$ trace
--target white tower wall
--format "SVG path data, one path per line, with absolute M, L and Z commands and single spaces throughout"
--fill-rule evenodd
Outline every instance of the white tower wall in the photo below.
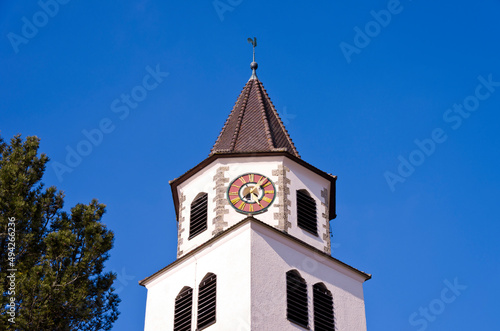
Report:
M 216 323 L 204 329 L 208 331 L 215 330 L 271 330 L 306 330 L 286 319 L 286 271 L 296 269 L 307 282 L 309 315 L 309 328 L 313 329 L 312 285 L 321 281 L 333 295 L 336 330 L 365 331 L 366 327 L 362 284 L 366 279 L 366 275 L 291 237 L 261 222 L 247 218 L 217 238 L 182 258 L 145 280 L 145 285 L 148 290 L 145 331 L 173 330 L 175 299 L 185 285 L 194 289 L 193 298 L 192 331 L 196 330 L 198 292 L 198 285 L 205 275 L 210 272 L 217 275 L 217 296 Z
M 317 283 L 322 282 L 332 294 L 334 303 L 335 330 L 366 331 L 365 310 L 362 285 L 366 278 L 339 262 L 309 248 L 278 233 L 269 230 L 259 224 L 252 224 L 252 262 L 251 266 L 252 274 L 252 330 L 306 330 L 286 319 L 286 272 L 294 269 L 298 271 L 307 283 L 309 316 L 309 328 L 314 331 L 313 316 L 312 286 Z
M 229 233 L 212 244 L 204 246 L 202 249 L 175 262 L 158 273 L 145 285 L 148 290 L 146 312 L 145 331 L 173 330 L 175 299 L 185 285 L 193 288 L 193 299 L 192 330 L 196 330 L 198 293 L 198 285 L 208 272 L 214 273 L 217 277 L 216 304 L 216 323 L 203 330 L 235 330 L 234 325 L 239 324 L 246 325 L 250 323 L 250 279 L 251 275 L 250 264 L 250 233 L 247 228 L 240 228 Z

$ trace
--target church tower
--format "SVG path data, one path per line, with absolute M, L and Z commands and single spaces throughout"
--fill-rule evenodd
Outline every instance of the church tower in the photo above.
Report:
M 171 182 L 178 229 L 177 260 L 139 282 L 148 289 L 145 325 L 145 331 L 170 330 L 180 331 L 209 330 L 237 331 L 242 330 L 331 330 L 354 331 L 366 330 L 363 284 L 371 276 L 331 257 L 329 222 L 336 217 L 335 206 L 335 178 L 301 159 L 262 83 L 256 76 L 257 62 L 251 63 L 252 75 L 239 96 L 208 157 L 199 164 Z

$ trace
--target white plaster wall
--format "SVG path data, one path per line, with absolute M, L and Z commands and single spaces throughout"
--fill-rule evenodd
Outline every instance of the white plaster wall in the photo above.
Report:
M 198 286 L 205 275 L 210 272 L 217 274 L 217 294 L 216 323 L 203 330 L 238 330 L 233 327 L 238 324 L 244 326 L 250 324 L 250 238 L 249 223 L 242 227 L 222 238 L 218 241 L 166 271 L 160 276 L 146 285 L 148 290 L 146 310 L 145 331 L 173 330 L 175 298 L 184 286 L 188 286 L 194 289 L 193 296 L 193 309 L 192 330 L 196 330 L 196 325 Z
M 181 234 L 182 243 L 179 245 L 183 255 L 212 238 L 212 232 L 214 229 L 212 221 L 215 216 L 214 207 L 215 209 L 215 203 L 214 201 L 215 193 L 214 189 L 215 185 L 213 178 L 216 174 L 217 168 L 217 162 L 214 162 L 203 169 L 180 185 L 177 187 L 179 199 L 182 195 L 186 195 L 186 199 L 183 203 L 183 209 L 179 211 L 180 215 L 178 216 L 184 218 L 183 222 L 179 224 L 182 228 L 177 229 L 179 231 L 183 228 L 184 230 Z M 190 207 L 193 201 L 200 192 L 204 192 L 208 194 L 208 204 L 207 215 L 208 221 L 206 230 L 190 240 L 189 239 Z
M 323 238 L 325 234 L 329 237 L 329 220 L 326 211 L 326 207 L 321 204 L 326 201 L 321 195 L 321 191 L 326 188 L 328 192 L 327 204 L 329 200 L 330 186 L 330 182 L 326 179 L 285 157 L 283 164 L 291 170 L 286 174 L 290 181 L 290 193 L 289 198 L 291 202 L 291 215 L 289 215 L 289 220 L 292 225 L 288 233 L 322 251 L 323 251 L 327 243 Z M 317 223 L 318 237 L 298 227 L 297 222 L 296 204 L 297 206 L 296 191 L 302 189 L 306 189 L 316 201 L 317 217 L 318 225 Z M 326 214 L 326 217 L 322 216 Z
M 145 326 L 145 331 L 173 330 L 173 323 L 175 298 L 184 286 L 189 286 L 194 289 L 193 298 L 193 307 L 192 330 L 196 330 L 198 285 L 208 271 L 217 275 L 217 295 L 216 323 L 204 330 L 229 330 L 233 331 L 268 330 L 305 330 L 286 319 L 286 271 L 296 268 L 307 283 L 309 302 L 309 326 L 313 331 L 312 286 L 318 282 L 323 282 L 332 293 L 334 302 L 336 330 L 366 331 L 365 311 L 362 285 L 365 278 L 344 265 L 324 256 L 254 221 L 241 225 L 195 254 L 166 270 L 146 285 L 148 290 Z
M 291 211 L 288 220 L 292 225 L 288 232 L 292 235 L 323 251 L 327 243 L 323 238 L 324 233 L 329 234 L 329 218 L 321 216 L 326 212 L 325 208 L 321 203 L 325 201 L 320 192 L 325 188 L 330 192 L 330 182 L 308 169 L 283 156 L 260 156 L 258 157 L 232 158 L 222 158 L 218 159 L 178 186 L 179 197 L 183 194 L 187 197 L 183 205 L 184 209 L 180 211 L 185 220 L 181 225 L 185 230 L 181 233 L 182 243 L 180 247 L 183 255 L 212 238 L 214 229 L 213 221 L 216 215 L 214 211 L 215 205 L 215 184 L 214 177 L 219 167 L 229 167 L 224 176 L 230 180 L 225 185 L 226 189 L 233 180 L 243 174 L 252 172 L 261 174 L 266 176 L 274 182 L 277 194 L 281 194 L 278 184 L 278 176 L 273 176 L 272 171 L 277 170 L 280 165 L 284 165 L 291 170 L 285 173 L 290 180 L 290 192 L 288 196 L 292 205 L 288 207 Z M 318 221 L 318 236 L 313 235 L 297 227 L 296 212 L 296 191 L 300 189 L 307 189 L 311 195 L 316 201 Z M 208 193 L 208 229 L 190 240 L 189 239 L 189 231 L 190 209 L 191 203 L 200 192 Z M 279 212 L 277 205 L 279 201 L 277 196 L 273 203 L 266 212 L 254 216 L 265 223 L 277 227 L 279 221 L 274 218 L 274 214 Z M 228 223 L 224 230 L 236 224 L 248 216 L 238 212 L 228 204 L 224 207 L 229 211 L 224 216 L 224 222 Z
M 305 330 L 286 319 L 286 272 L 293 269 L 298 270 L 307 283 L 309 310 L 309 327 L 313 331 L 312 286 L 318 282 L 323 282 L 333 295 L 336 330 L 361 331 L 366 331 L 366 323 L 362 284 L 364 280 L 361 276 L 342 265 L 318 254 L 314 254 L 310 249 L 272 232 L 261 225 L 254 223 L 251 239 L 252 251 L 251 271 L 252 275 L 251 293 L 252 307 L 252 330 Z

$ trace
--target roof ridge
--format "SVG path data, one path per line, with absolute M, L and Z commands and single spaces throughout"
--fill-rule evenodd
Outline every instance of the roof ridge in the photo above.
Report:
M 260 84 L 268 101 L 270 102 L 270 105 L 274 111 L 274 115 L 275 114 L 277 119 L 280 126 L 285 132 L 285 136 L 288 141 L 293 149 L 294 153 L 300 158 L 300 156 L 290 136 L 288 131 L 284 125 L 280 117 L 278 112 L 275 107 L 264 86 L 263 87 L 263 83 L 259 81 Z
M 234 150 L 234 148 L 236 144 L 236 140 L 239 134 L 239 133 L 241 126 L 241 122 L 246 109 L 246 105 L 247 105 L 251 89 L 252 89 L 253 81 L 251 83 L 249 80 L 245 86 L 244 90 L 246 90 L 242 100 L 241 107 L 241 111 L 239 112 L 235 130 L 230 145 L 230 150 Z M 249 88 L 246 87 L 250 84 Z
M 243 93 L 246 88 L 248 84 L 248 81 L 242 89 L 239 96 L 235 102 L 233 107 L 224 124 L 215 142 L 210 154 L 213 154 L 215 151 L 215 147 L 220 141 L 222 137 L 224 132 L 226 131 L 228 124 L 230 120 L 234 114 L 233 113 L 237 106 L 241 101 L 244 96 Z
M 276 148 L 270 129 L 264 102 L 265 102 L 263 98 L 261 89 L 262 85 L 261 85 L 259 80 L 257 78 L 257 90 L 258 98 L 260 102 L 261 114 L 264 125 L 265 131 L 269 145 L 270 148 L 272 149 Z

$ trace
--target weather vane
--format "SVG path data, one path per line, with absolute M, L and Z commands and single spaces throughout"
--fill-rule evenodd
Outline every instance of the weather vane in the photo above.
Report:
M 247 39 L 248 43 L 252 44 L 253 46 L 253 62 L 255 62 L 255 48 L 257 45 L 257 41 L 255 36 L 252 41 L 252 38 L 249 38 Z
M 252 38 L 254 39 L 250 38 L 247 39 L 248 43 L 251 43 L 253 47 L 253 61 L 251 64 L 252 74 L 251 79 L 255 79 L 257 78 L 256 73 L 256 69 L 258 68 L 258 64 L 255 61 L 255 47 L 257 46 L 257 42 L 256 37 Z

